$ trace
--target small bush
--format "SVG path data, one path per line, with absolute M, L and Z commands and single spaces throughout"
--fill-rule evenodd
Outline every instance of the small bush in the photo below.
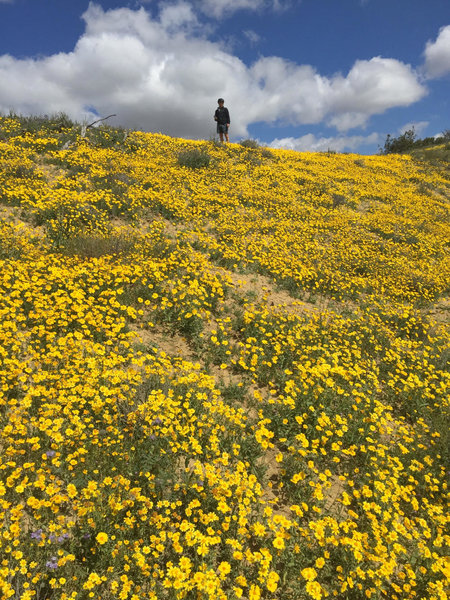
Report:
M 5 178 L 22 179 L 28 179 L 33 178 L 36 174 L 36 170 L 34 165 L 16 164 L 9 165 L 4 165 L 3 170 L 3 175 Z
M 210 163 L 211 157 L 207 153 L 197 149 L 193 149 L 180 152 L 178 156 L 178 165 L 193 169 L 202 168 L 208 167 Z
M 103 124 L 97 127 L 89 127 L 86 131 L 86 137 L 93 146 L 100 148 L 109 148 L 122 149 L 127 138 L 127 132 L 125 129 L 118 127 L 114 127 Z
M 261 156 L 264 158 L 271 159 L 275 158 L 273 153 L 267 148 L 263 148 L 261 151 Z
M 238 143 L 242 146 L 246 148 L 254 149 L 259 148 L 259 145 L 257 141 L 252 139 L 244 139 L 246 140 L 242 140 Z
M 259 166 L 263 163 L 258 153 L 248 151 L 243 155 L 243 159 L 250 164 L 254 166 Z
M 345 196 L 338 194 L 334 193 L 332 196 L 332 205 L 333 209 L 335 209 L 343 205 L 345 205 L 346 201 L 346 200 Z

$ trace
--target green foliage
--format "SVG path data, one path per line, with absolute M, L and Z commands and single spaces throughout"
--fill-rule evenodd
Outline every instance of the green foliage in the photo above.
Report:
M 96 233 L 90 233 L 80 232 L 79 234 L 65 239 L 60 249 L 65 254 L 71 256 L 77 256 L 88 259 L 93 258 L 98 258 L 102 256 L 120 256 L 125 257 L 133 252 L 136 246 L 136 240 L 132 237 L 114 233 L 107 235 L 103 235 Z
M 395 139 L 389 133 L 387 136 L 382 153 L 384 154 L 401 153 L 409 150 L 414 147 L 414 143 L 416 139 L 416 134 L 413 127 L 412 129 L 406 131 Z
M 209 166 L 211 159 L 208 153 L 205 152 L 198 149 L 189 150 L 183 151 L 178 154 L 178 165 L 192 169 L 204 168 Z
M 96 231 L 101 231 L 102 225 L 104 226 L 107 220 L 105 214 L 94 206 L 87 204 L 83 205 L 79 205 L 70 200 L 58 206 L 51 206 L 43 210 L 36 213 L 35 218 L 36 224 L 45 226 L 47 237 L 54 247 L 59 248 L 65 245 L 70 238 L 79 236 L 81 230 L 90 233 Z
M 110 148 L 123 150 L 127 152 L 135 152 L 139 146 L 136 141 L 128 138 L 128 131 L 120 127 L 113 127 L 104 123 L 94 126 L 77 123 L 70 119 L 64 112 L 53 115 L 24 116 L 11 113 L 6 117 L 0 115 L 0 138 L 5 140 L 13 137 L 30 135 L 48 137 L 52 139 L 42 150 L 53 150 L 65 148 L 79 141 L 80 137 L 93 146 L 101 148 Z M 35 144 L 34 148 L 39 151 L 39 146 Z M 13 120 L 14 126 L 10 127 Z M 26 141 L 22 145 L 27 146 Z
M 450 140 L 450 129 L 443 132 L 442 136 L 436 137 L 428 137 L 421 139 L 417 139 L 417 136 L 413 126 L 411 129 L 406 131 L 398 137 L 393 137 L 388 133 L 383 149 L 381 149 L 381 154 L 386 154 L 410 152 L 411 151 L 418 148 L 422 148 L 444 144 Z
M 263 163 L 258 153 L 253 152 L 249 149 L 243 156 L 244 161 L 254 166 L 259 166 Z
M 254 149 L 259 148 L 259 145 L 257 141 L 252 139 L 244 139 L 246 140 L 242 140 L 238 143 L 242 146 L 246 148 Z
M 275 158 L 273 153 L 267 148 L 263 148 L 261 151 L 261 156 L 264 158 L 272 159 Z
M 51 115 L 52 116 L 45 115 L 23 116 L 11 113 L 9 117 L 17 120 L 20 124 L 21 129 L 20 130 L 21 134 L 27 134 L 25 133 L 35 134 L 39 132 L 44 133 L 59 132 L 59 133 L 66 129 L 71 129 L 77 125 L 63 112 Z
M 22 257 L 24 253 L 23 250 L 24 243 L 20 236 L 18 236 L 12 225 L 6 222 L 0 224 L 0 260 L 18 259 Z
M 88 127 L 86 130 L 86 137 L 93 146 L 103 148 L 123 149 L 127 136 L 127 132 L 122 128 L 109 126 L 104 124 L 97 127 Z
M 36 169 L 33 164 L 29 165 L 23 164 L 9 164 L 5 163 L 0 167 L 2 175 L 5 179 L 9 178 L 20 179 L 28 179 L 32 178 L 36 176 Z
M 209 141 L 213 148 L 217 148 L 222 147 L 222 143 L 221 143 L 219 138 L 218 137 L 214 135 L 215 136 L 210 136 Z
M 332 195 L 332 205 L 333 209 L 338 208 L 338 207 L 346 204 L 346 200 L 345 196 L 336 193 Z
M 450 142 L 447 143 L 426 147 L 413 148 L 410 153 L 413 157 L 440 167 L 446 166 L 447 170 L 449 169 L 450 161 Z

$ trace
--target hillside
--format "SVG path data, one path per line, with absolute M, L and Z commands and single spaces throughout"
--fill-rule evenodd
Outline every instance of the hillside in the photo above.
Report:
M 420 148 L 415 148 L 410 151 L 412 157 L 417 160 L 424 161 L 440 168 L 444 168 L 448 172 L 450 168 L 450 144 L 448 141 L 446 144 L 436 145 Z
M 4 117 L 0 119 L 0 516 L 0 599 L 238 599 L 445 599 L 448 586 L 448 523 L 449 405 L 448 401 L 449 175 L 446 163 L 396 155 L 368 156 L 296 152 L 192 141 L 102 127 L 84 132 L 70 122 Z

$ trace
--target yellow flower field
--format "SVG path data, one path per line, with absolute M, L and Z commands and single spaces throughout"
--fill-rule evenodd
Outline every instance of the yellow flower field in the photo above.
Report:
M 448 166 L 415 161 L 410 157 L 296 152 L 192 141 L 102 127 L 81 136 L 80 127 L 9 116 L 0 119 L 0 600 L 83 600 L 91 598 L 130 600 L 299 600 L 331 598 L 346 600 L 446 600 L 450 586 L 448 490 L 449 446 L 449 190 Z M 182 156 L 194 158 L 207 155 L 205 166 L 183 166 Z

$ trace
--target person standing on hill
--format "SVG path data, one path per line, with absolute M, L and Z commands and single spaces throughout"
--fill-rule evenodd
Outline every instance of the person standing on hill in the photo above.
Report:
M 216 110 L 214 115 L 214 119 L 217 123 L 217 132 L 220 136 L 220 140 L 222 143 L 225 135 L 226 142 L 229 142 L 228 130 L 230 125 L 230 117 L 228 109 L 224 105 L 224 99 L 219 97 L 218 102 L 219 106 Z

